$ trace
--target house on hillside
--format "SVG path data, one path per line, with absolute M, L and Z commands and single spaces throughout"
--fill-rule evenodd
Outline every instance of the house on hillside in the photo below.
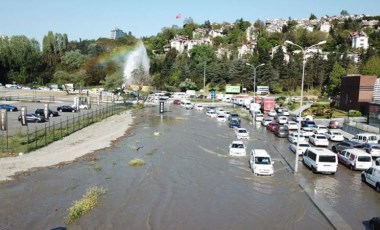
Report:
M 290 57 L 288 53 L 287 52 L 287 48 L 288 47 L 279 45 L 274 47 L 273 47 L 271 51 L 271 59 L 273 59 L 275 53 L 278 52 L 279 48 L 280 50 L 281 48 L 284 55 L 284 61 L 287 63 L 289 63 Z
M 242 59 L 246 56 L 248 55 L 252 55 L 254 51 L 255 45 L 256 44 L 250 43 L 246 44 L 241 45 L 243 46 L 238 47 L 238 59 Z
M 229 60 L 232 54 L 231 50 L 227 48 L 223 47 L 219 47 L 216 51 L 215 54 L 216 52 L 216 56 L 218 59 L 222 59 L 223 57 L 227 57 Z
M 351 40 L 352 42 L 352 48 L 359 49 L 359 48 L 368 49 L 369 46 L 368 41 L 368 37 L 366 33 L 362 31 L 358 32 L 354 32 L 350 33 Z
M 331 28 L 331 24 L 329 22 L 325 21 L 326 22 L 322 22 L 320 25 L 320 31 L 327 33 L 329 33 Z
M 223 36 L 222 31 L 223 33 L 222 29 L 211 29 L 209 33 L 209 35 L 211 38 L 220 37 L 218 36 Z

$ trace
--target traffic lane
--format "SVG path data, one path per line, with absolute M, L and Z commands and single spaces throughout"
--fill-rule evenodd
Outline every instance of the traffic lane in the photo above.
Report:
M 314 189 L 315 194 L 318 194 L 323 196 L 335 211 L 337 211 L 342 217 L 347 222 L 355 229 L 363 228 L 363 221 L 366 221 L 380 213 L 380 196 L 374 189 L 361 181 L 360 176 L 360 171 L 351 171 L 345 166 L 341 164 L 338 165 L 338 172 L 334 175 L 314 174 L 307 167 L 302 164 L 302 156 L 300 156 L 298 164 L 298 173 L 302 174 Z M 254 128 L 262 135 L 262 139 L 264 139 L 273 146 L 273 149 L 279 151 L 286 161 L 294 168 L 295 164 L 295 155 L 289 148 L 290 143 L 288 142 L 286 138 L 279 138 L 274 135 L 264 127 L 255 124 Z M 331 147 L 334 143 L 330 143 L 329 150 Z
M 62 122 L 66 122 L 68 119 L 72 119 L 79 116 L 86 115 L 97 109 L 103 108 L 106 105 L 100 104 L 101 105 L 93 104 L 91 105 L 91 109 L 87 110 L 81 110 L 78 112 L 73 113 L 71 112 L 58 112 L 60 116 L 54 117 L 49 117 L 48 121 L 39 123 L 28 123 L 28 126 L 22 126 L 20 121 L 18 121 L 18 118 L 21 113 L 21 106 L 25 106 L 27 110 L 27 113 L 34 113 L 36 109 L 44 109 L 45 104 L 48 104 L 50 109 L 57 112 L 57 107 L 63 105 L 71 105 L 67 102 L 59 102 L 51 103 L 45 103 L 23 102 L 15 102 L 11 104 L 16 106 L 19 111 L 13 112 L 7 112 L 8 120 L 8 135 L 11 136 L 15 135 L 19 133 L 27 133 L 28 128 L 30 133 L 37 129 L 41 129 L 54 123 L 55 124 Z

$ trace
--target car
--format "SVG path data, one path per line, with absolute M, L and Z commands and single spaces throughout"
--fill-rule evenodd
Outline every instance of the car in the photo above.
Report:
M 352 149 L 354 148 L 363 149 L 365 144 L 354 141 L 342 141 L 332 146 L 331 150 L 335 153 L 339 153 L 344 150 L 347 149 Z
M 302 158 L 302 162 L 306 167 L 310 168 L 313 173 L 325 173 L 334 174 L 337 172 L 338 166 L 338 158 L 336 154 L 325 148 L 317 148 L 309 147 L 305 152 Z
M 49 109 L 48 110 L 48 117 L 54 117 L 59 116 L 59 115 L 57 111 L 53 111 Z M 37 114 L 41 116 L 45 117 L 45 110 L 43 109 L 36 109 L 35 114 Z
M 272 110 L 268 111 L 268 116 L 274 117 L 275 115 L 276 117 L 277 112 L 275 110 Z
M 288 141 L 291 143 L 295 143 L 298 139 L 298 137 L 300 141 L 306 141 L 306 140 L 302 133 L 298 134 L 299 133 L 289 133 L 288 137 Z
M 303 155 L 308 148 L 312 146 L 307 142 L 303 140 L 300 140 L 298 148 L 299 149 L 298 154 L 299 155 Z M 297 141 L 290 144 L 290 147 L 289 147 L 292 152 L 296 153 L 297 145 Z
M 57 107 L 57 111 L 62 112 L 77 112 L 77 109 L 71 106 L 66 105 L 62 105 L 62 106 Z
M 285 126 L 287 126 L 289 130 L 297 130 L 298 128 L 298 124 L 295 122 L 293 121 L 289 121 L 285 123 Z
M 274 132 L 276 128 L 279 124 L 277 122 L 273 121 L 267 125 L 267 129 L 272 132 Z
M 198 110 L 203 110 L 204 106 L 201 104 L 197 104 L 196 106 L 195 104 L 195 109 Z
M 372 157 L 378 157 L 379 160 L 380 158 L 380 144 L 379 144 L 368 143 L 364 144 L 364 149 L 367 153 L 371 154 Z
M 216 116 L 218 122 L 226 122 L 227 120 L 228 119 L 224 116 L 226 115 L 220 114 L 218 116 L 217 114 L 217 118 Z
M 78 106 L 75 104 L 74 104 L 71 106 L 79 109 L 86 109 L 87 110 L 88 109 L 88 105 L 86 104 L 79 104 Z
M 264 118 L 263 114 L 259 113 L 255 115 L 255 121 L 260 122 L 264 119 Z
M 236 113 L 230 113 L 230 115 L 228 119 L 231 120 L 236 119 L 240 124 L 241 120 L 240 115 Z
M 345 165 L 352 170 L 366 170 L 372 166 L 372 159 L 371 155 L 367 153 L 362 150 L 356 149 L 348 149 L 341 151 L 338 155 L 338 162 Z
M 15 106 L 13 106 L 9 104 L 1 104 L 0 107 L 0 109 L 5 109 L 7 111 L 11 112 L 18 111 L 18 108 Z
M 271 118 L 264 118 L 261 122 L 261 123 L 263 126 L 267 126 L 270 122 L 272 122 L 273 119 Z
M 241 126 L 239 121 L 237 120 L 230 120 L 228 124 L 229 127 L 232 128 L 240 128 Z
M 289 130 L 286 126 L 282 125 L 279 125 L 275 128 L 274 133 L 277 137 L 286 138 L 287 138 L 289 134 Z
M 373 133 L 357 133 L 359 134 L 355 134 L 355 136 L 350 140 L 355 141 L 362 143 L 378 143 L 377 134 Z
M 366 183 L 367 183 L 372 186 L 375 187 L 376 191 L 380 193 L 380 166 L 373 166 L 366 170 L 361 172 L 361 180 Z
M 380 216 L 378 217 L 373 217 L 369 222 L 369 229 L 373 230 L 377 230 L 380 229 Z
M 313 132 L 317 134 L 323 134 L 327 132 L 328 130 L 328 128 L 326 126 L 322 125 L 317 125 L 313 128 Z
M 329 129 L 339 129 L 340 127 L 339 122 L 336 120 L 331 120 L 327 126 Z
M 376 166 L 380 166 L 380 157 L 375 160 L 375 164 Z
M 207 108 L 207 112 L 210 111 L 212 111 L 216 113 L 216 108 L 213 106 L 208 106 Z
M 287 124 L 288 119 L 288 117 L 286 116 L 279 115 L 281 116 L 277 116 L 276 119 L 277 123 L 284 125 L 286 122 Z
M 290 114 L 288 109 L 287 108 L 283 108 L 281 113 L 285 116 L 289 116 Z
M 312 130 L 316 127 L 316 125 L 314 121 L 308 120 L 304 120 L 302 121 L 301 122 L 301 128 L 308 128 Z
M 242 141 L 234 141 L 230 144 L 229 149 L 229 155 L 234 156 L 246 156 L 246 147 Z
M 340 131 L 336 130 L 328 130 L 324 135 L 326 136 L 329 141 L 335 141 L 337 142 L 344 141 L 344 137 L 342 133 Z
M 229 111 L 224 111 L 224 114 L 228 120 L 229 116 L 230 117 L 231 112 Z
M 217 113 L 215 111 L 211 110 L 210 110 L 206 112 L 206 115 L 214 118 L 217 117 Z
M 298 122 L 303 120 L 303 118 L 298 115 L 294 116 L 292 118 L 293 121 Z
M 312 129 L 306 127 L 302 127 L 304 128 L 301 128 L 301 132 L 303 135 L 303 136 L 308 138 L 314 134 L 314 131 L 313 133 Z
M 249 164 L 252 171 L 255 175 L 266 175 L 270 176 L 274 174 L 273 166 L 273 162 L 271 159 L 270 155 L 263 149 L 253 149 L 251 152 L 250 157 Z
M 29 113 L 25 114 L 25 120 L 27 123 L 30 122 L 38 123 L 40 122 L 44 122 L 46 121 L 44 117 L 45 116 L 41 116 L 37 114 L 32 113 Z M 20 115 L 19 114 L 18 121 L 22 122 L 22 116 Z
M 249 132 L 244 128 L 235 128 L 235 132 L 237 140 L 238 139 L 249 139 Z
M 181 105 L 181 100 L 177 99 L 174 99 L 173 102 L 174 105 Z
M 325 135 L 321 134 L 313 134 L 313 135 L 309 137 L 309 142 L 314 145 L 317 146 L 326 146 L 326 148 L 329 144 L 329 142 Z
M 194 104 L 190 102 L 185 102 L 184 108 L 188 110 L 190 110 L 194 108 Z

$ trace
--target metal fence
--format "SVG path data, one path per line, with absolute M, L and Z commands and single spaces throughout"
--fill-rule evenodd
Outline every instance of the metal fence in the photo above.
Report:
M 29 129 L 27 125 L 26 133 L 22 133 L 9 137 L 3 134 L 0 142 L 1 146 L 0 150 L 2 154 L 6 153 L 7 154 L 21 153 L 29 152 L 47 145 L 81 129 L 106 118 L 119 113 L 131 107 L 131 105 L 119 104 L 111 104 L 108 106 L 96 109 L 95 109 L 83 114 L 75 114 L 71 117 L 67 117 L 58 122 L 46 122 L 44 127 L 40 128 L 35 127 L 34 131 Z

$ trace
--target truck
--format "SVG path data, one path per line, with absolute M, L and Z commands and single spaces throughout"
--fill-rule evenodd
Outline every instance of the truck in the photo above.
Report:
M 373 166 L 366 170 L 361 172 L 361 180 L 366 183 L 367 183 L 375 188 L 377 192 L 380 192 L 380 166 Z
M 262 97 L 261 100 L 261 111 L 264 113 L 274 109 L 275 105 L 275 98 L 273 97 Z

